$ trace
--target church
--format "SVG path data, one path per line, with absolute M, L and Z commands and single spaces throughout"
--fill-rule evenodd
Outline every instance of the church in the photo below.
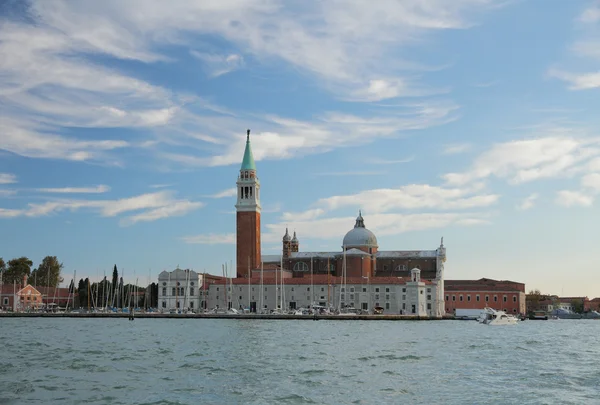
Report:
M 376 302 L 377 306 L 401 311 L 403 306 L 408 313 L 444 316 L 444 263 L 446 259 L 446 249 L 442 241 L 437 249 L 412 251 L 395 250 L 387 251 L 379 250 L 376 235 L 366 227 L 364 219 L 360 210 L 354 225 L 343 237 L 340 250 L 331 252 L 301 252 L 299 237 L 295 233 L 291 236 L 287 228 L 282 239 L 282 250 L 280 255 L 261 255 L 261 221 L 260 184 L 250 142 L 250 130 L 248 130 L 245 148 L 237 183 L 236 222 L 236 267 L 237 277 L 236 284 L 250 283 L 262 275 L 262 279 L 283 278 L 286 285 L 305 285 L 310 277 L 316 283 L 376 284 L 390 292 L 389 283 L 393 284 L 395 288 L 402 284 L 404 292 L 397 294 L 398 300 L 393 306 L 389 301 L 384 307 L 383 302 Z M 411 311 L 414 305 L 400 302 L 399 296 L 413 296 L 406 293 L 406 288 L 415 282 L 425 288 L 418 295 L 427 295 L 429 299 L 417 305 L 415 312 Z M 347 306 L 359 306 L 346 297 L 343 304 Z M 370 305 L 360 302 L 362 308 L 371 307 L 373 303 L 369 296 Z M 392 295 L 387 294 L 388 301 Z

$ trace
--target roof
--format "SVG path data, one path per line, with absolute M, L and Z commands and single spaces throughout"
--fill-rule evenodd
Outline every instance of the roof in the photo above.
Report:
M 250 131 L 251 130 L 248 130 L 247 135 L 246 147 L 245 148 L 243 159 L 241 167 L 241 170 L 256 170 L 256 168 L 249 137 Z
M 415 250 L 411 251 L 379 251 L 376 253 L 376 257 L 381 258 L 433 258 L 437 257 L 437 250 Z
M 62 287 L 57 288 L 44 286 L 32 286 L 33 288 L 41 293 L 43 297 L 54 298 L 66 298 L 70 296 L 72 297 L 74 293 L 70 293 L 68 288 Z M 18 293 L 23 287 L 21 283 L 14 286 L 11 284 L 4 284 L 0 290 L 1 295 L 11 295 L 16 292 Z M 77 287 L 75 290 L 75 295 L 77 295 Z
M 365 285 L 369 284 L 374 285 L 399 284 L 402 285 L 412 281 L 409 277 L 377 277 L 371 278 L 370 283 L 366 278 L 358 277 L 347 277 L 346 284 L 353 285 Z M 320 274 L 312 276 L 312 284 L 316 285 L 327 285 L 328 283 L 332 285 L 338 285 L 342 283 L 343 277 L 329 276 Z M 291 285 L 311 285 L 311 277 L 297 277 L 293 278 L 284 278 L 284 284 Z M 234 278 L 228 279 L 227 284 L 240 285 L 248 285 L 248 278 Z M 275 284 L 275 278 L 271 277 L 267 278 L 265 273 L 263 279 L 263 285 Z M 255 285 L 260 283 L 260 277 L 254 277 L 249 281 Z M 427 285 L 433 285 L 432 281 L 422 279 L 421 282 Z M 225 284 L 225 280 L 220 280 L 211 284 Z M 280 283 L 279 278 L 276 282 Z
M 200 274 L 192 270 L 178 268 L 170 272 L 166 271 L 162 271 L 158 276 L 158 280 L 168 280 L 169 278 L 174 279 L 187 279 L 189 274 L 190 279 L 198 278 L 199 275 Z
M 322 258 L 327 259 L 325 258 L 333 259 L 342 254 L 342 252 L 293 252 L 290 257 L 292 258 L 299 259 L 310 259 L 311 257 L 314 259 L 320 259 Z
M 504 291 L 525 292 L 525 284 L 513 281 L 505 280 L 496 280 L 484 278 L 476 280 L 445 280 L 444 282 L 446 291 L 497 291 Z
M 264 264 L 265 263 L 275 263 L 275 262 L 279 263 L 281 259 L 281 255 L 262 255 L 261 258 Z

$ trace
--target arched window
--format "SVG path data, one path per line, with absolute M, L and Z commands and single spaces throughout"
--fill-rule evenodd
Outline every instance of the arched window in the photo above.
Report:
M 406 271 L 406 265 L 399 265 L 395 267 L 395 271 Z
M 328 272 L 331 274 L 335 273 L 335 266 L 332 264 L 328 264 L 330 265 L 325 264 L 323 268 L 323 270 L 326 274 Z
M 309 270 L 309 266 L 306 263 L 302 262 L 297 262 L 296 264 L 295 262 L 293 269 L 294 271 L 305 272 Z

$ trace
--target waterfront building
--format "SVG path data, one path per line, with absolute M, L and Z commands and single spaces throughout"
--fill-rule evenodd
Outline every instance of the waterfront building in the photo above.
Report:
M 72 307 L 74 299 L 68 288 L 51 287 L 43 286 L 34 286 L 28 283 L 28 277 L 24 275 L 22 283 L 4 284 L 0 286 L 0 308 L 7 310 L 17 311 L 38 310 L 43 308 L 64 307 L 69 303 Z
M 219 280 L 223 280 L 223 277 L 216 276 L 209 274 L 201 273 L 188 269 L 182 269 L 178 268 L 170 272 L 166 271 L 162 271 L 158 276 L 158 300 L 159 310 L 165 311 L 176 310 L 191 310 L 195 311 L 207 305 L 203 299 L 203 289 L 207 289 L 209 284 Z
M 450 314 L 454 313 L 456 309 L 482 309 L 488 307 L 510 313 L 526 314 L 526 305 L 525 284 L 512 281 L 501 280 L 501 281 L 485 278 L 477 280 L 445 280 L 444 284 L 445 288 L 445 311 Z

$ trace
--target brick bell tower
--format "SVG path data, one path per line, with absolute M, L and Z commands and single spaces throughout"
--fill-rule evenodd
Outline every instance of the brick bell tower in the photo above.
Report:
M 236 253 L 237 273 L 237 278 L 245 278 L 252 275 L 250 273 L 253 269 L 259 268 L 261 263 L 261 227 L 260 220 L 261 216 L 260 193 L 260 183 L 256 175 L 256 169 L 249 137 L 251 132 L 248 128 L 245 150 L 239 176 L 237 182 L 236 225 L 237 247 Z

